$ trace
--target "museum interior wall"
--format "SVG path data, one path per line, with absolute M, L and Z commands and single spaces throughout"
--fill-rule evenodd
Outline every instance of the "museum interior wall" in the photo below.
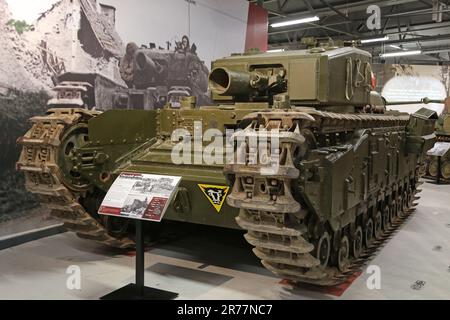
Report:
M 373 70 L 376 75 L 376 91 L 380 92 L 389 101 L 417 101 L 425 97 L 438 100 L 444 99 L 450 95 L 450 69 L 448 65 L 421 65 L 399 64 L 373 64 Z M 388 108 L 410 113 L 417 111 L 421 107 L 420 103 L 415 105 L 389 106 Z M 439 113 L 442 112 L 443 104 L 428 104 L 427 108 L 433 109 Z
M 38 206 L 35 198 L 24 190 L 24 178 L 14 167 L 21 151 L 15 141 L 29 129 L 28 118 L 43 114 L 47 109 L 47 101 L 55 94 L 50 89 L 65 79 L 63 74 L 90 74 L 92 82 L 106 88 L 127 88 L 120 66 L 128 43 L 135 43 L 139 49 L 161 51 L 173 65 L 171 72 L 175 73 L 189 61 L 188 71 L 177 72 L 189 76 L 202 75 L 201 96 L 208 97 L 206 78 L 212 60 L 235 53 L 244 52 L 246 43 L 266 49 L 267 43 L 267 12 L 259 10 L 258 21 L 249 21 L 249 2 L 242 0 L 219 1 L 205 0 L 192 2 L 173 0 L 126 0 L 74 0 L 48 1 L 50 6 L 31 22 L 19 20 L 9 8 L 10 0 L 0 0 L 0 221 L 0 237 L 57 223 L 44 208 Z M 247 40 L 247 30 L 259 30 L 258 34 L 252 32 Z M 100 100 L 104 96 L 95 96 Z

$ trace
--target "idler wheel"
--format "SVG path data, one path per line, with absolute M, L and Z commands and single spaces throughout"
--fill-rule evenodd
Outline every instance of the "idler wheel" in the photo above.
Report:
M 403 214 L 407 214 L 406 213 L 409 208 L 409 199 L 408 195 L 409 193 L 405 191 L 403 194 L 402 199 L 402 210 Z
M 409 210 L 410 207 L 411 209 L 411 207 L 413 203 L 413 190 L 411 187 L 407 193 L 406 198 L 406 202 Z
M 369 218 L 366 223 L 365 230 L 364 238 L 366 247 L 369 247 L 371 244 L 373 240 L 374 228 L 374 224 L 372 219 L 370 218 Z
M 429 163 L 425 163 L 427 164 L 423 164 L 419 166 L 418 172 L 419 176 L 422 176 L 426 174 L 429 169 Z
M 361 226 L 358 226 L 356 229 L 352 238 L 352 252 L 355 259 L 359 258 L 360 254 L 361 255 L 363 248 L 363 232 Z
M 450 161 L 444 161 L 441 165 L 441 173 L 442 177 L 446 179 L 450 179 Z
M 398 196 L 397 199 L 396 203 L 397 207 L 397 216 L 402 216 L 403 214 L 403 198 L 402 196 Z
M 437 160 L 434 160 L 430 162 L 429 169 L 429 174 L 433 177 L 437 177 L 438 173 L 438 164 Z
M 58 164 L 62 172 L 62 176 L 61 178 L 65 186 L 72 190 L 80 192 L 88 189 L 90 182 L 83 177 L 80 170 L 83 164 L 82 155 L 78 154 L 78 150 L 83 147 L 86 146 L 89 140 L 87 123 L 80 123 L 68 129 L 68 130 L 61 139 L 61 146 L 58 153 Z
M 338 252 L 337 253 L 337 265 L 338 269 L 342 272 L 346 271 L 347 268 L 349 264 L 350 245 L 348 237 L 345 234 L 341 239 Z
M 383 214 L 383 230 L 386 231 L 389 229 L 390 225 L 390 207 L 386 205 Z
M 375 216 L 374 229 L 375 237 L 376 239 L 380 239 L 383 232 L 383 220 L 382 215 L 380 211 L 378 211 Z
M 397 216 L 397 205 L 395 201 L 396 200 L 393 200 L 390 207 L 390 219 L 392 224 L 395 220 Z
M 321 267 L 326 267 L 328 263 L 330 256 L 331 247 L 331 243 L 329 234 L 325 231 L 322 235 L 317 242 L 316 251 L 316 258 L 319 259 Z
M 130 219 L 126 219 L 108 216 L 102 216 L 103 222 L 103 223 L 110 234 L 116 237 L 122 237 L 128 234 L 129 228 L 130 222 L 129 224 Z

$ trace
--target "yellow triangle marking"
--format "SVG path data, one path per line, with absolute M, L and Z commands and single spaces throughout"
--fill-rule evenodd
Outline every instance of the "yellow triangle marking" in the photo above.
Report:
M 216 210 L 219 214 L 224 203 L 229 190 L 229 186 L 210 185 L 208 184 L 198 184 L 199 187 L 203 193 Z

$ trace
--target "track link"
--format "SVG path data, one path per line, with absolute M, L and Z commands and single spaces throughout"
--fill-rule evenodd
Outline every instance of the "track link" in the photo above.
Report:
M 49 110 L 45 116 L 39 116 L 31 118 L 32 127 L 26 134 L 17 141 L 22 147 L 21 155 L 17 163 L 16 168 L 24 173 L 26 190 L 37 195 L 42 203 L 49 207 L 53 216 L 62 221 L 67 229 L 76 233 L 79 237 L 93 240 L 117 248 L 129 248 L 134 246 L 134 241 L 128 238 L 116 238 L 109 234 L 105 227 L 87 212 L 78 201 L 82 193 L 72 191 L 64 185 L 61 178 L 62 174 L 58 165 L 58 155 L 62 137 L 71 126 L 84 122 L 98 114 L 97 112 L 74 108 L 58 108 Z
M 436 134 L 437 140 L 439 142 L 450 142 L 450 135 L 448 135 Z
M 225 167 L 224 172 L 229 175 L 233 175 L 235 180 L 232 190 L 227 199 L 229 205 L 241 209 L 236 221 L 239 226 L 248 232 L 244 236 L 248 243 L 254 247 L 253 252 L 260 259 L 264 267 L 282 278 L 296 282 L 300 282 L 323 286 L 332 286 L 343 282 L 350 276 L 362 268 L 394 233 L 413 211 L 416 204 L 419 182 L 409 190 L 406 196 L 408 201 L 404 203 L 398 214 L 389 218 L 389 223 L 370 245 L 364 247 L 358 258 L 352 257 L 344 271 L 332 266 L 323 266 L 317 252 L 317 243 L 313 243 L 303 219 L 310 213 L 295 200 L 291 188 L 292 182 L 301 174 L 294 164 L 294 157 L 295 151 L 304 141 L 300 134 L 299 128 L 290 128 L 291 132 L 279 132 L 279 153 L 277 170 L 270 174 L 262 174 L 254 162 L 262 148 L 250 148 L 245 142 L 236 150 L 235 159 L 245 159 L 244 164 L 230 164 Z M 236 140 L 247 141 L 258 135 L 258 124 L 235 135 Z

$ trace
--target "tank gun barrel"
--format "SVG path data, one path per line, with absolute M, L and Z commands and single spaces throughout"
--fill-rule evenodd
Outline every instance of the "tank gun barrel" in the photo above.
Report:
M 146 70 L 150 71 L 151 74 L 157 73 L 158 69 L 156 63 L 142 51 L 141 51 L 136 54 L 136 66 L 138 71 L 142 71 Z
M 140 50 L 136 53 L 134 62 L 134 76 L 133 81 L 137 89 L 145 89 L 151 86 L 156 82 L 162 83 L 165 79 L 164 80 L 165 70 L 165 66 L 157 61 L 150 55 L 152 53 L 147 50 Z
M 209 86 L 212 92 L 219 95 L 238 96 L 248 95 L 250 92 L 266 90 L 269 84 L 269 79 L 266 75 L 256 72 L 235 71 L 225 68 L 219 67 L 212 70 L 209 76 Z
M 424 104 L 435 103 L 444 104 L 445 102 L 444 100 L 436 99 L 431 99 L 427 97 L 426 97 L 419 100 L 405 101 L 388 101 L 387 100 L 386 105 L 401 105 L 416 104 L 420 103 Z

